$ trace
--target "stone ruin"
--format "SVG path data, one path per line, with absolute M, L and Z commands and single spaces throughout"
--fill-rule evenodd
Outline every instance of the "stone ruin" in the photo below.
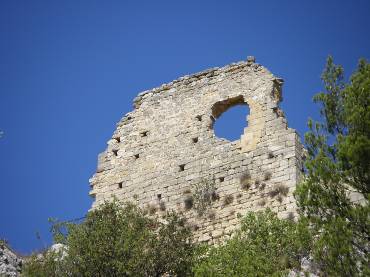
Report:
M 240 215 L 270 207 L 281 218 L 296 217 L 296 205 L 293 192 L 302 174 L 303 162 L 303 148 L 297 132 L 287 126 L 287 121 L 278 103 L 282 100 L 282 89 L 283 80 L 274 76 L 264 67 L 256 63 L 254 57 L 248 57 L 247 61 L 233 63 L 221 68 L 213 68 L 181 78 L 153 89 L 140 93 L 134 100 L 134 110 L 128 113 L 118 122 L 117 127 L 104 152 L 99 155 L 97 171 L 90 180 L 91 188 L 90 195 L 95 198 L 93 208 L 115 197 L 121 200 L 136 203 L 152 216 L 160 216 L 171 210 L 182 212 L 194 229 L 195 238 L 199 241 L 217 242 L 231 234 L 238 225 Z M 239 140 L 231 141 L 216 137 L 213 127 L 216 120 L 226 111 L 236 105 L 249 105 L 250 113 L 246 118 L 244 131 Z

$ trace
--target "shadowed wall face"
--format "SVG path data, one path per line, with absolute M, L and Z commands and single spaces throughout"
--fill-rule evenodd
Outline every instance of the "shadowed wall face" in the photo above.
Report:
M 134 101 L 135 109 L 120 120 L 106 150 L 99 155 L 97 172 L 90 180 L 91 188 L 90 196 L 96 197 L 93 208 L 105 201 L 116 197 L 121 200 L 137 203 L 152 216 L 160 215 L 171 209 L 183 212 L 194 228 L 196 238 L 200 241 L 207 241 L 214 243 L 231 234 L 238 222 L 237 215 L 269 207 L 281 217 L 295 217 L 296 206 L 292 193 L 300 176 L 302 165 L 302 146 L 295 131 L 287 127 L 287 123 L 283 113 L 278 106 L 281 99 L 281 90 L 282 80 L 273 76 L 267 69 L 250 59 L 246 62 L 241 62 L 183 77 L 168 84 L 139 94 Z M 226 111 L 237 105 L 248 105 L 250 113 L 245 120 L 244 132 L 238 140 L 234 141 L 218 138 L 214 132 L 215 121 Z

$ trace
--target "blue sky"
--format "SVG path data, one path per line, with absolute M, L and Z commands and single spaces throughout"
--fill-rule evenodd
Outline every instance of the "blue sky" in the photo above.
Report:
M 92 0 L 38 1 L 0 1 L 0 127 L 5 133 L 0 143 L 0 237 L 6 238 L 18 252 L 28 253 L 50 243 L 48 217 L 54 217 L 64 220 L 82 217 L 91 205 L 88 180 L 95 171 L 98 153 L 103 151 L 119 119 L 132 109 L 132 99 L 141 91 L 155 87 L 184 75 L 246 59 L 251 54 L 275 75 L 285 79 L 282 107 L 286 114 L 290 127 L 296 128 L 302 136 L 305 131 L 308 116 L 318 117 L 317 107 L 311 101 L 313 94 L 321 90 L 320 76 L 327 56 L 332 54 L 336 62 L 344 66 L 347 75 L 354 70 L 360 57 L 370 58 L 370 1 L 336 0 L 318 1 L 198 1 L 96 1 Z M 237 131 L 237 125 L 229 124 L 228 129 L 221 127 L 220 133 Z M 231 114 L 231 121 L 240 122 L 240 111 Z M 36 239 L 36 232 L 40 233 L 41 241 Z

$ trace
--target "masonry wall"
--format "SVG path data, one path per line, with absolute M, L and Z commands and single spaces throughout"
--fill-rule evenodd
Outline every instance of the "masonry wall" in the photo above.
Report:
M 281 100 L 281 91 L 282 79 L 277 78 L 251 58 L 247 61 L 233 64 L 220 68 L 213 68 L 199 73 L 184 77 L 154 89 L 140 93 L 134 101 L 135 109 L 120 120 L 106 150 L 99 155 L 97 173 L 90 179 L 91 189 L 90 195 L 96 198 L 92 208 L 115 196 L 121 200 L 135 202 L 153 216 L 159 216 L 172 209 L 183 212 L 193 227 L 196 238 L 202 241 L 216 242 L 229 235 L 239 222 L 238 215 L 268 207 L 277 212 L 283 218 L 295 216 L 296 205 L 292 193 L 301 174 L 302 162 L 302 146 L 295 130 L 288 128 L 286 120 L 278 105 Z M 213 127 L 214 121 L 229 108 L 239 104 L 247 104 L 251 110 L 246 120 L 244 133 L 239 140 L 232 142 L 215 137 Z M 211 202 L 201 215 L 195 208 L 194 193 L 205 184 L 213 184 L 214 188 L 211 192 Z

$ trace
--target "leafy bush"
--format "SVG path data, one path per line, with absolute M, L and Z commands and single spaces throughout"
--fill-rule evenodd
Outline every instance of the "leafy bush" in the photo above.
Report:
M 216 277 L 221 276 L 237 277 L 244 276 L 285 276 L 290 269 L 296 268 L 300 268 L 300 262 L 301 258 L 307 255 L 311 239 L 310 234 L 306 226 L 303 222 L 297 223 L 291 221 L 278 219 L 276 215 L 270 210 L 260 212 L 249 212 L 242 220 L 240 230 L 236 231 L 235 236 L 224 244 L 218 247 L 211 247 L 205 258 L 197 263 L 194 268 L 195 276 L 199 276 L 203 277 L 210 276 Z
M 161 223 L 155 220 L 144 216 L 141 210 L 132 204 L 121 206 L 116 202 L 106 203 L 99 208 L 89 213 L 85 221 L 80 224 L 55 224 L 52 229 L 56 241 L 64 244 L 68 250 L 64 258 L 60 258 L 62 254 L 52 251 L 48 251 L 41 257 L 33 256 L 24 266 L 23 276 L 146 276 L 161 276 L 166 273 L 172 276 L 187 276 L 191 275 L 191 269 L 195 247 L 191 239 L 191 231 L 184 219 L 173 213 L 167 213 L 166 219 L 167 223 Z

